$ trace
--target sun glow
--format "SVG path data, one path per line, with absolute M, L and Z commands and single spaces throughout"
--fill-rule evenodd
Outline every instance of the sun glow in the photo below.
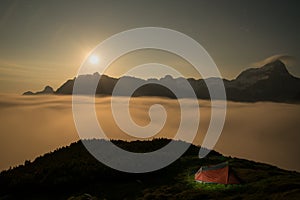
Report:
M 98 64 L 100 59 L 99 58 L 99 57 L 95 55 L 91 55 L 89 58 L 89 62 L 92 64 Z

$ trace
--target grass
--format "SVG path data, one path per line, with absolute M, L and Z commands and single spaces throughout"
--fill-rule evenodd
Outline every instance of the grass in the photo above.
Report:
M 38 158 L 32 162 L 26 162 L 25 164 L 0 173 L 0 200 L 3 196 L 7 199 L 68 199 L 81 200 L 91 196 L 95 199 L 147 199 L 151 200 L 170 199 L 180 199 L 184 200 L 205 199 L 300 199 L 300 174 L 296 172 L 286 171 L 273 166 L 242 159 L 227 157 L 212 151 L 209 156 L 203 159 L 198 158 L 198 153 L 199 147 L 192 146 L 182 157 L 172 164 L 165 168 L 154 172 L 142 174 L 130 174 L 116 171 L 103 165 L 93 158 L 86 150 L 79 141 L 67 147 L 62 148 Z M 242 184 L 236 185 L 209 184 L 199 183 L 194 180 L 194 175 L 202 165 L 216 164 L 226 160 L 229 161 L 230 166 L 237 176 L 242 180 Z M 169 141 L 163 139 L 161 140 L 132 142 L 115 141 L 120 147 L 134 151 L 150 151 L 164 145 Z
M 216 191 L 233 190 L 237 190 L 245 188 L 247 186 L 240 184 L 232 184 L 224 185 L 226 184 L 208 183 L 201 183 L 194 180 L 194 175 L 187 175 L 185 180 L 187 184 L 191 187 L 195 189 L 198 189 L 208 191 Z

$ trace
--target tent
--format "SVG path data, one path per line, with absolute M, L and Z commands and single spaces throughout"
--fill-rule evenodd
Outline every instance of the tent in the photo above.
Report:
M 228 162 L 224 162 L 216 165 L 205 166 L 202 166 L 195 175 L 195 180 L 202 183 L 210 183 L 229 184 L 238 184 L 240 183 L 239 179 L 238 179 L 230 168 Z

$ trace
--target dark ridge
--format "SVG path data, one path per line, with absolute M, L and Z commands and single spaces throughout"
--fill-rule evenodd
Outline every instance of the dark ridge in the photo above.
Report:
M 73 89 L 75 81 L 83 87 L 74 93 L 81 95 L 108 95 L 112 95 L 114 88 L 119 80 L 122 80 L 122 84 L 120 85 L 120 89 L 116 95 L 122 96 L 127 95 L 128 89 L 136 85 L 143 85 L 135 91 L 133 96 L 137 97 L 144 96 L 156 96 L 172 98 L 190 98 L 191 96 L 183 86 L 182 81 L 187 80 L 190 85 L 199 99 L 210 99 L 207 84 L 211 86 L 213 90 L 218 90 L 221 83 L 223 83 L 226 91 L 227 100 L 246 102 L 266 101 L 283 102 L 295 102 L 299 101 L 300 85 L 300 79 L 292 76 L 288 71 L 284 63 L 279 60 L 277 60 L 258 68 L 251 68 L 244 71 L 239 74 L 236 79 L 230 80 L 215 78 L 200 79 L 198 80 L 191 78 L 186 79 L 182 78 L 174 78 L 168 75 L 165 78 L 145 80 L 133 77 L 122 77 L 118 79 L 110 77 L 106 75 L 99 75 L 99 73 L 95 73 L 91 75 L 81 75 L 78 77 L 67 81 L 58 88 L 54 93 L 55 94 L 69 95 L 73 94 Z M 35 93 L 29 91 L 23 94 L 25 95 L 42 94 L 53 94 L 54 91 L 46 87 L 43 91 Z M 161 85 L 163 83 L 171 88 L 175 88 L 180 91 L 180 96 L 176 97 L 174 93 L 166 87 Z
M 297 199 L 300 194 L 300 173 L 287 171 L 273 166 L 237 158 L 226 157 L 212 150 L 209 155 L 203 159 L 198 158 L 199 147 L 192 145 L 183 156 L 167 167 L 154 172 L 138 174 L 133 174 L 117 171 L 102 164 L 92 157 L 84 147 L 81 140 L 68 146 L 58 149 L 37 158 L 33 161 L 26 161 L 23 165 L 4 171 L 0 172 L 0 199 L 67 199 L 73 197 L 73 199 L 96 199 L 200 199 L 204 197 L 207 199 L 214 199 L 217 197 L 220 199 L 273 199 L 279 197 L 285 199 Z M 194 175 L 202 165 L 207 165 L 216 164 L 224 161 L 228 161 L 233 171 L 243 183 L 236 186 L 211 185 L 199 184 L 194 181 Z M 116 145 L 126 150 L 134 152 L 149 152 L 160 148 L 171 141 L 167 139 L 155 139 L 151 141 L 135 141 L 129 142 L 118 140 L 111 141 Z M 101 140 L 90 140 L 84 142 L 100 143 L 109 141 Z M 184 142 L 177 141 L 179 144 Z
M 54 94 L 54 91 L 52 87 L 48 86 L 47 86 L 41 91 L 37 91 L 39 92 L 34 93 L 30 91 L 28 91 L 22 94 L 25 95 L 37 95 L 50 94 Z

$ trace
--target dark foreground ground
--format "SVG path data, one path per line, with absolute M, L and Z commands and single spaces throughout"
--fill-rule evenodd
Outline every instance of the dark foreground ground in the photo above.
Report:
M 67 147 L 64 147 L 40 157 L 36 158 L 33 162 L 27 161 L 22 165 L 0 173 L 0 199 L 70 199 L 74 200 L 81 199 L 184 199 L 294 199 L 300 199 L 300 173 L 283 170 L 273 166 L 237 158 L 225 157 L 218 153 L 213 151 L 204 159 L 200 160 L 197 156 L 199 148 L 192 145 L 184 155 L 170 166 L 155 172 L 140 174 L 130 174 L 117 171 L 103 165 L 93 158 L 79 141 Z M 231 167 L 240 179 L 243 184 L 235 185 L 201 184 L 194 181 L 194 175 L 201 165 L 215 164 L 224 161 L 229 161 Z M 163 139 L 157 139 L 150 141 L 136 141 L 132 142 L 116 141 L 112 141 L 117 145 L 133 152 L 149 152 L 159 148 L 166 144 L 171 140 Z

